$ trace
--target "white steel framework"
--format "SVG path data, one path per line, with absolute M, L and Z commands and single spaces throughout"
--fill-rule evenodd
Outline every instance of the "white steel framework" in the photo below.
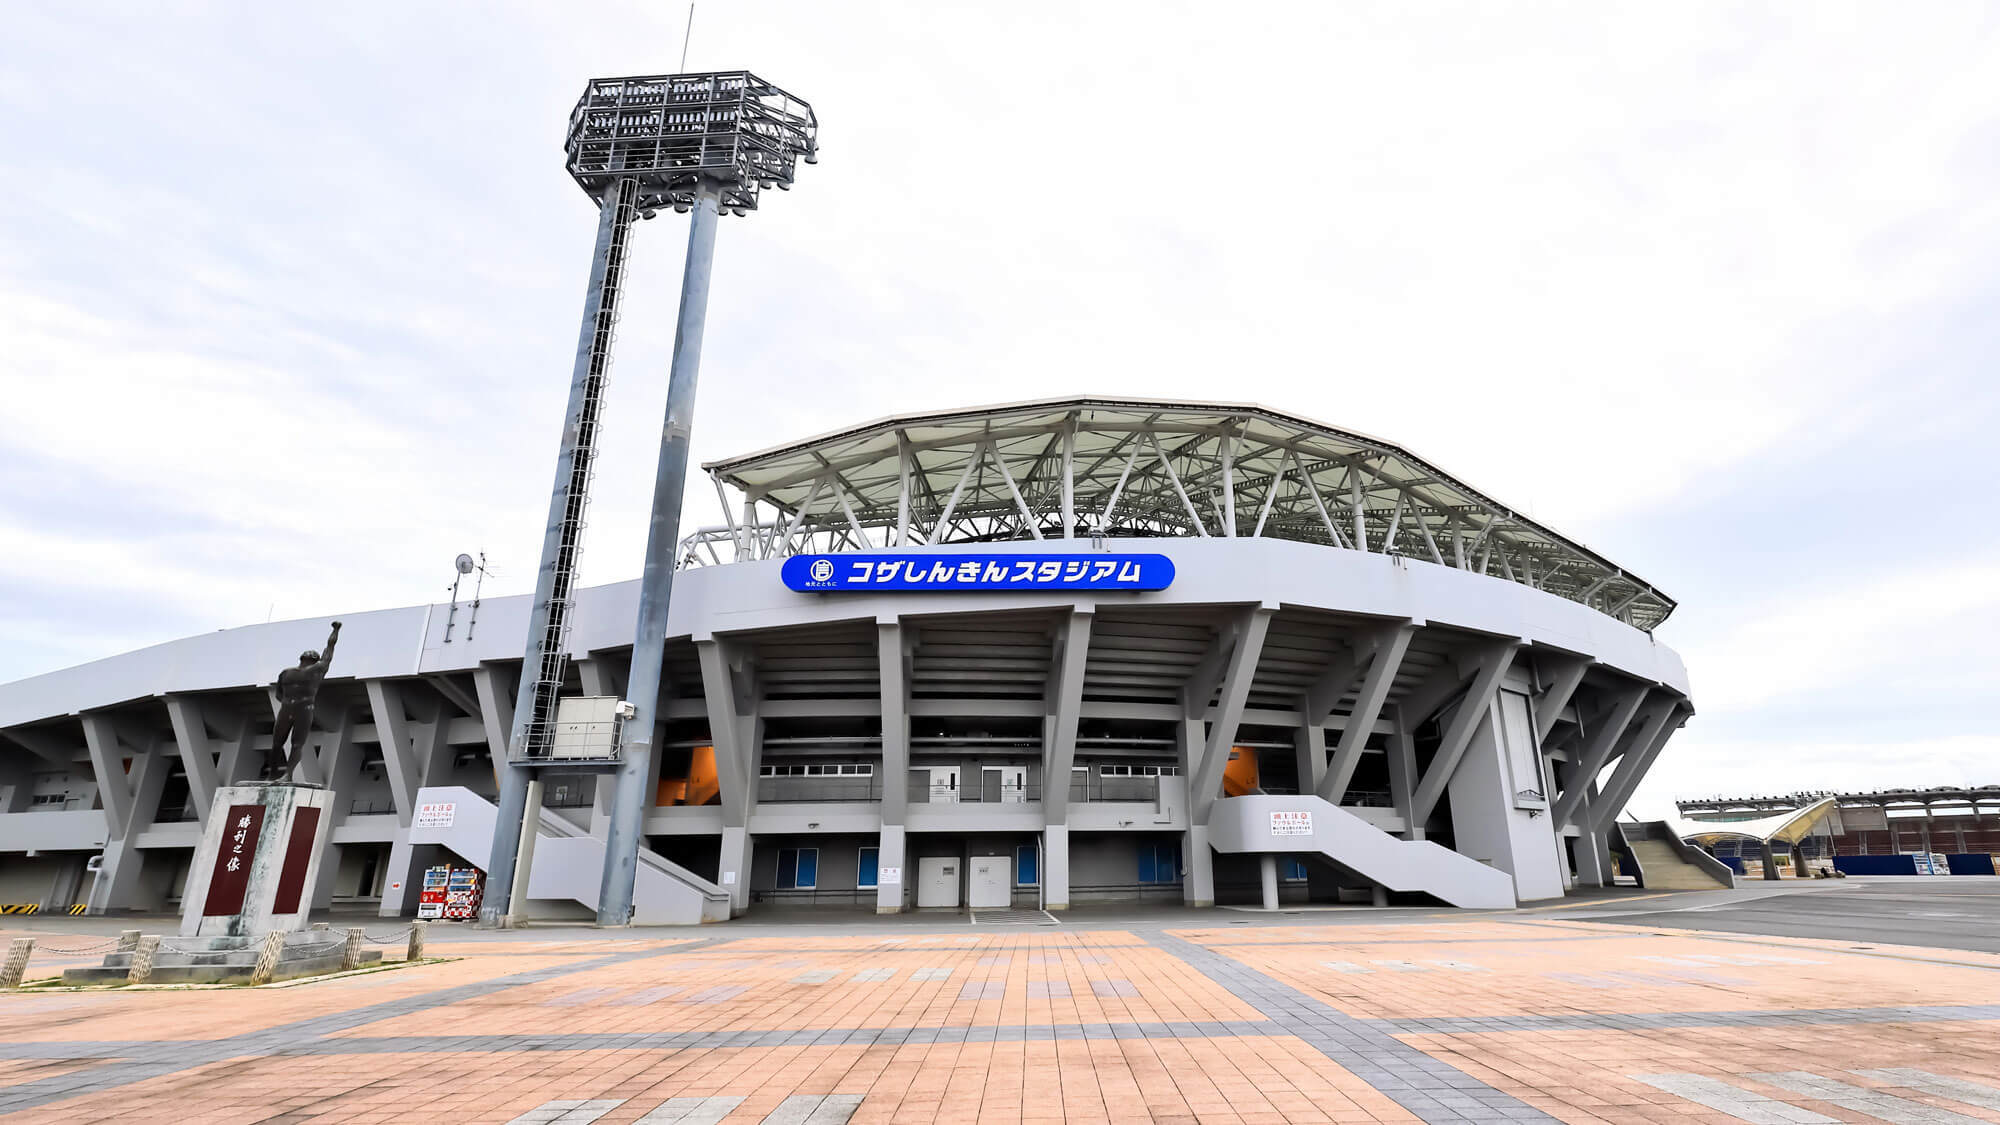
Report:
M 697 566 L 834 551 L 1086 537 L 1269 537 L 1407 557 L 1514 581 L 1577 602 L 1649 632 L 1668 617 L 1676 602 L 1638 576 L 1491 498 L 1396 445 L 1256 405 L 1082 397 L 893 417 L 703 466 L 713 478 L 726 522 L 682 539 L 680 565 Z M 740 511 L 723 486 L 738 491 Z

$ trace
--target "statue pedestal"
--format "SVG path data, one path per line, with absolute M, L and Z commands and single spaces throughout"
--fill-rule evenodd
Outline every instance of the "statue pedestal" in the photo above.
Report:
M 230 786 L 217 791 L 185 888 L 181 936 L 243 937 L 305 928 L 313 889 L 330 817 L 325 814 L 331 798 L 329 790 L 306 786 L 273 783 Z

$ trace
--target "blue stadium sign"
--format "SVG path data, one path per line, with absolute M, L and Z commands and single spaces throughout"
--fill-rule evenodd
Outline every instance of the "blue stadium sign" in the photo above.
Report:
M 784 562 L 781 575 L 788 588 L 801 592 L 930 591 L 1123 590 L 1151 591 L 1168 588 L 1175 575 L 1174 564 L 1165 554 L 1090 553 L 1086 554 L 956 553 L 948 554 L 856 553 L 793 556 Z

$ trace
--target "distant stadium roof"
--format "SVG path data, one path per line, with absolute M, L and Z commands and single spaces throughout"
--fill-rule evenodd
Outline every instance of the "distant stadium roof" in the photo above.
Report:
M 1512 580 L 1581 603 L 1649 632 L 1667 618 L 1676 603 L 1644 580 L 1391 443 L 1252 404 L 1076 397 L 896 416 L 704 465 L 715 481 L 739 488 L 751 503 L 748 517 L 687 537 L 681 557 L 689 565 L 722 560 L 719 549 L 754 558 L 877 547 L 1077 537 L 1264 536 L 1405 556 Z

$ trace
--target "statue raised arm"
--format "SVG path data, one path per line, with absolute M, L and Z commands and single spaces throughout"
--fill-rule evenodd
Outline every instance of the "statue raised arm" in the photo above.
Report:
M 302 653 L 297 666 L 285 669 L 280 673 L 274 686 L 279 699 L 279 708 L 267 757 L 267 767 L 273 764 L 280 753 L 285 752 L 285 767 L 279 780 L 288 784 L 292 782 L 298 765 L 303 760 L 305 744 L 311 729 L 317 694 L 329 668 L 342 623 L 334 621 L 323 652 L 308 650 Z

